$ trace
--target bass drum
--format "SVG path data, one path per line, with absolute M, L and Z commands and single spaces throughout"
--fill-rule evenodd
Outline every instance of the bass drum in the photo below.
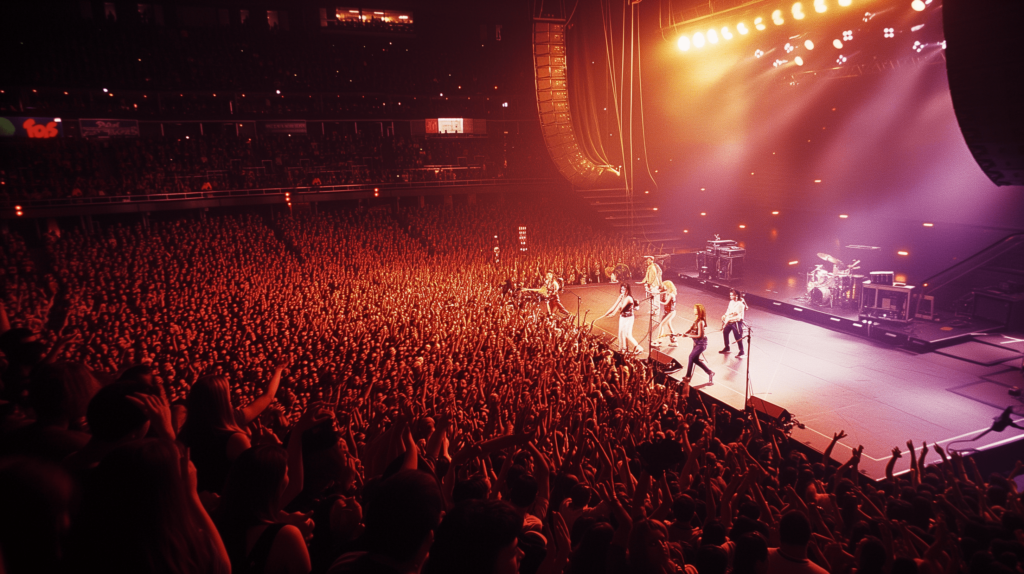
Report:
M 822 306 L 829 305 L 831 298 L 831 292 L 829 288 L 822 286 L 816 286 L 810 290 L 810 299 L 812 304 Z

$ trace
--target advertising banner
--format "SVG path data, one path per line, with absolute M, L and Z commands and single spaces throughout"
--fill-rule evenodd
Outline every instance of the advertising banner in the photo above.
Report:
M 30 117 L 9 116 L 0 118 L 0 137 L 8 137 L 42 139 L 49 139 L 63 136 L 63 126 L 60 118 L 48 117 Z
M 79 124 L 80 130 L 82 137 L 103 139 L 128 137 L 129 138 L 136 138 L 140 136 L 138 120 L 111 119 L 80 119 Z

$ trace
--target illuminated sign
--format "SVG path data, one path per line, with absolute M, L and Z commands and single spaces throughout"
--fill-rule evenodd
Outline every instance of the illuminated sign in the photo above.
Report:
M 82 137 L 103 139 L 121 137 L 140 137 L 138 120 L 100 119 L 81 119 L 79 122 L 80 132 Z
M 0 117 L 0 137 L 10 137 L 40 139 L 48 139 L 63 136 L 61 119 L 50 117 Z

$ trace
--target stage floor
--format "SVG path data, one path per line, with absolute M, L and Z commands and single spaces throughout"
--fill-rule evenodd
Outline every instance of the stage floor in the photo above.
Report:
M 735 343 L 731 354 L 720 354 L 723 345 L 720 319 L 728 303 L 724 297 L 680 285 L 675 328 L 685 332 L 692 320 L 692 304 L 701 303 L 707 308 L 709 345 L 704 358 L 716 375 L 713 385 L 707 385 L 707 376 L 696 367 L 691 384 L 698 391 L 733 408 L 743 409 L 748 360 L 753 395 L 788 410 L 806 428 L 793 430 L 793 438 L 822 453 L 836 431 L 844 430 L 847 435 L 835 452 L 835 459 L 845 461 L 853 447 L 865 446 L 860 470 L 872 479 L 882 478 L 894 445 L 905 453 L 897 463 L 896 472 L 909 470 L 906 441 L 911 438 L 919 449 L 921 440 L 958 450 L 989 449 L 1024 438 L 1024 431 L 1011 428 L 976 441 L 970 440 L 990 428 L 1004 407 L 1016 405 L 1014 421 L 1024 420 L 1022 404 L 1006 393 L 1013 385 L 1023 385 L 1019 361 L 985 366 L 938 353 L 915 354 L 871 340 L 828 329 L 752 307 L 747 312 L 747 326 L 752 329 L 752 344 L 746 357 L 738 360 Z M 576 311 L 573 294 L 579 297 L 580 316 L 589 322 L 612 306 L 619 292 L 616 283 L 572 287 L 561 299 L 570 311 Z M 644 303 L 636 317 L 633 334 L 649 356 L 649 304 Z M 678 346 L 661 348 L 684 366 L 693 344 L 683 339 Z M 616 336 L 617 317 L 596 320 L 594 331 Z M 630 285 L 638 299 L 642 298 L 643 287 L 635 284 Z

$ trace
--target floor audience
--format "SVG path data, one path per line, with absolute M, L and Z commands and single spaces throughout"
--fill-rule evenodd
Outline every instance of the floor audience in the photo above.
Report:
M 683 386 L 658 384 L 647 363 L 615 354 L 597 334 L 515 291 L 515 286 L 538 287 L 549 269 L 571 285 L 609 280 L 609 270 L 637 269 L 649 249 L 606 233 L 552 198 L 530 197 L 487 204 L 401 210 L 328 209 L 291 215 L 247 213 L 107 226 L 92 233 L 65 229 L 50 242 L 33 248 L 11 231 L 0 234 L 2 266 L 0 449 L 0 551 L 5 572 L 113 572 L 558 573 L 969 573 L 1021 572 L 1024 558 L 1024 509 L 1011 475 L 982 476 L 972 460 L 929 444 L 895 449 L 886 480 L 872 483 L 857 471 L 862 449 L 841 452 L 839 431 L 824 456 L 807 454 L 775 424 L 717 408 Z

